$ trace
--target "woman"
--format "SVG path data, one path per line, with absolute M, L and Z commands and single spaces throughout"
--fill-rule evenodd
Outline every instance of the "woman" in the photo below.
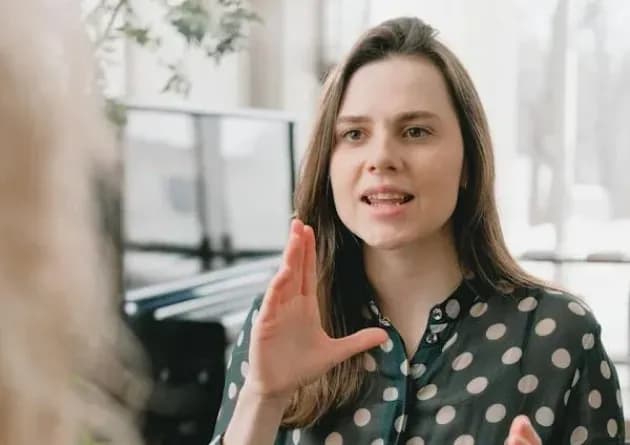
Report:
M 256 302 L 233 353 L 214 442 L 227 444 L 326 444 L 452 444 L 456 445 L 617 444 L 623 443 L 624 427 L 616 373 L 601 344 L 599 325 L 582 302 L 527 275 L 508 253 L 501 232 L 493 193 L 494 179 L 492 148 L 484 112 L 472 82 L 456 57 L 436 39 L 433 29 L 415 18 L 402 18 L 383 23 L 367 32 L 327 80 L 319 115 L 306 157 L 296 200 L 297 213 L 281 267 L 262 300 Z
M 0 445 L 75 445 L 100 442 L 130 445 L 142 442 L 128 407 L 139 406 L 146 397 L 147 388 L 130 371 L 128 357 L 123 357 L 120 346 L 130 346 L 131 342 L 119 323 L 108 259 L 109 250 L 101 230 L 95 183 L 105 186 L 113 181 L 116 164 L 115 145 L 105 121 L 102 103 L 94 92 L 94 73 L 91 52 L 80 18 L 80 2 L 52 0 L 23 0 L 0 3 L 0 242 Z

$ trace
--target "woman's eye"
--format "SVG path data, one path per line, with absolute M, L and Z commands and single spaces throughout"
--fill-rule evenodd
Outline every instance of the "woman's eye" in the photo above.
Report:
M 343 138 L 347 140 L 355 142 L 355 141 L 359 141 L 362 137 L 363 135 L 361 131 L 359 130 L 353 129 L 355 130 L 350 130 L 343 133 Z
M 404 135 L 406 137 L 414 139 L 419 138 L 421 138 L 430 135 L 430 133 L 427 129 L 420 127 L 412 127 L 405 130 Z

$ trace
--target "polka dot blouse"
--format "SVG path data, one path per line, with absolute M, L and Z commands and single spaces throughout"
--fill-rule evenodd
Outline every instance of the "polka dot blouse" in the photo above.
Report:
M 459 288 L 442 303 L 432 308 L 428 325 L 417 351 L 411 360 L 407 359 L 403 342 L 395 328 L 381 315 L 374 298 L 366 296 L 364 315 L 367 325 L 383 327 L 390 336 L 385 343 L 363 354 L 365 370 L 371 383 L 358 404 L 326 417 L 315 426 L 307 429 L 280 429 L 274 445 L 425 445 L 503 445 L 513 419 L 520 414 L 528 415 L 544 444 L 596 445 L 623 444 L 625 435 L 620 393 L 616 372 L 600 340 L 600 326 L 584 303 L 568 294 L 544 289 L 508 289 L 500 295 L 481 295 L 473 279 L 463 281 Z M 259 299 L 254 305 L 239 336 L 228 365 L 224 395 L 212 444 L 220 444 L 248 370 L 248 342 L 251 325 L 255 320 L 260 303 Z

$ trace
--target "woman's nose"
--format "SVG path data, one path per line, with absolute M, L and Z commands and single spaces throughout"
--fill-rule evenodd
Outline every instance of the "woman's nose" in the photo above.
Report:
M 394 144 L 387 135 L 381 135 L 381 136 L 373 138 L 367 151 L 368 157 L 366 165 L 369 172 L 376 173 L 390 171 L 396 171 L 401 168 L 402 162 Z

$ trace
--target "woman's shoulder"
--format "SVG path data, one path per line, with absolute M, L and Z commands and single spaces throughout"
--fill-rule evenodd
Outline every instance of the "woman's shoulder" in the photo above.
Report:
M 554 330 L 569 337 L 582 333 L 599 334 L 600 324 L 584 297 L 565 289 L 559 287 L 540 285 L 534 285 L 521 288 L 514 292 L 513 296 L 519 312 L 531 312 L 536 323 L 542 323 L 542 326 L 554 326 Z

